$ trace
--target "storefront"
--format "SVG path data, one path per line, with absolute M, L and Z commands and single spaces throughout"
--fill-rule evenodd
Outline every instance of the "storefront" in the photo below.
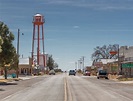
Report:
M 123 76 L 124 75 L 128 77 L 133 77 L 133 62 L 124 62 L 121 64 Z
M 111 74 L 118 74 L 119 72 L 118 63 L 116 62 L 111 62 L 107 64 L 108 72 Z
M 19 74 L 22 75 L 31 75 L 31 67 L 28 65 L 19 65 Z

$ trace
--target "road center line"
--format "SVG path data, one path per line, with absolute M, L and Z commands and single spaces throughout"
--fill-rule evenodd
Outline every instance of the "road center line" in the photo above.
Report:
M 67 95 L 68 101 L 73 101 L 72 93 L 70 89 L 69 82 L 66 78 L 66 81 L 67 91 Z
M 64 101 L 67 101 L 67 87 L 66 84 L 67 86 L 66 81 L 66 76 L 64 79 Z

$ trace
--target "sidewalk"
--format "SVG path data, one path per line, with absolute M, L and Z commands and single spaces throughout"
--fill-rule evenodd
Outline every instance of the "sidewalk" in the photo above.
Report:
M 22 79 L 20 80 L 25 80 L 37 77 L 38 76 L 34 76 L 24 75 L 20 75 L 18 78 Z
M 13 84 L 17 83 L 15 82 L 21 80 L 26 80 L 37 77 L 38 76 L 31 76 L 23 75 L 19 75 L 19 77 L 17 78 L 7 77 L 9 78 L 5 79 L 4 76 L 0 76 L 0 85 L 4 85 Z
M 133 80 L 129 81 L 121 81 L 117 79 L 110 79 L 119 83 L 128 84 L 133 84 Z
M 120 81 L 120 83 L 129 84 L 133 84 L 133 81 Z
M 38 76 L 33 76 L 23 75 L 19 75 L 18 78 L 24 80 L 25 80 L 37 77 Z M 4 79 L 4 76 L 0 76 L 0 79 Z M 8 77 L 7 79 L 12 79 L 12 77 Z

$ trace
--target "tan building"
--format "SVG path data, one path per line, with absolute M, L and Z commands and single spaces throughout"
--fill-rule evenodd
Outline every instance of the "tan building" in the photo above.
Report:
M 124 46 L 120 47 L 120 49 L 119 53 L 120 57 L 123 57 L 123 61 L 121 61 L 121 68 L 120 69 L 122 74 L 129 77 L 133 77 L 133 46 L 127 47 L 129 46 Z
M 107 70 L 110 74 L 121 74 L 125 76 L 132 77 L 133 77 L 133 46 L 127 47 L 129 46 L 121 46 L 119 49 L 119 60 L 117 59 L 101 59 L 101 61 L 99 62 L 94 63 L 94 65 L 93 65 L 97 70 L 102 68 Z
M 19 74 L 22 75 L 31 75 L 32 73 L 32 67 L 33 69 L 32 64 L 32 59 L 30 58 L 20 58 L 19 61 Z

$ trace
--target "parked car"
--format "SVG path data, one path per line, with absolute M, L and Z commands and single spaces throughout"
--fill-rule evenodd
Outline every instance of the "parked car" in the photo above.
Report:
M 74 75 L 75 76 L 76 75 L 76 71 L 74 70 L 70 70 L 69 73 L 69 75 Z
M 90 72 L 89 71 L 85 71 L 83 74 L 83 75 L 88 76 L 90 76 Z
M 108 74 L 106 70 L 99 70 L 97 74 L 97 79 L 102 78 L 108 79 Z
M 50 70 L 49 73 L 49 75 L 55 75 L 55 71 L 54 70 Z

